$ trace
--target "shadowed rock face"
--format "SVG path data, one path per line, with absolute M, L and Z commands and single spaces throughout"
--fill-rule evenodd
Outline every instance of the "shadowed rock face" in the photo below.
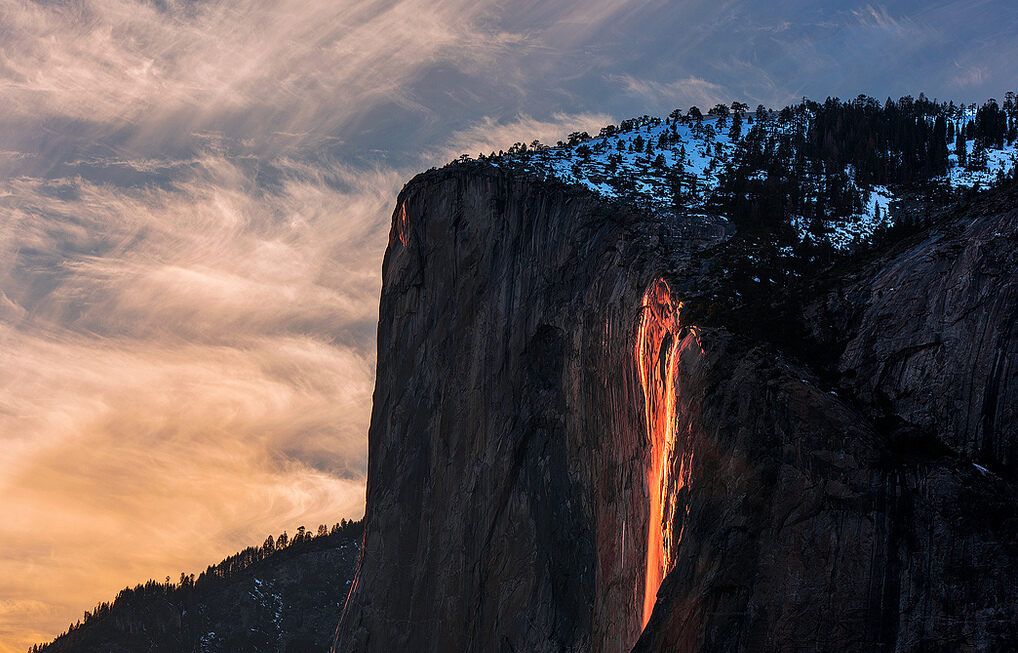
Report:
M 836 362 L 823 378 L 794 352 L 734 336 L 722 325 L 685 324 L 680 304 L 699 284 L 694 252 L 721 237 L 721 229 L 605 204 L 592 195 L 477 166 L 457 166 L 419 176 L 399 196 L 383 272 L 377 379 L 371 428 L 365 544 L 358 575 L 340 626 L 338 648 L 344 651 L 704 651 L 906 651 L 1001 650 L 1013 642 L 1018 529 L 1011 466 L 1016 430 L 1015 258 L 1003 240 L 1016 238 L 1016 214 L 1007 204 L 947 220 L 923 238 L 830 281 L 802 303 L 800 327 Z
M 847 340 L 838 366 L 846 387 L 860 398 L 869 416 L 886 427 L 937 440 L 1012 481 L 1015 477 L 1018 448 L 1018 271 L 1018 202 L 1010 191 L 990 198 L 982 205 L 938 227 L 916 243 L 881 260 L 841 283 L 824 301 L 827 305 L 811 314 L 836 328 L 840 338 Z

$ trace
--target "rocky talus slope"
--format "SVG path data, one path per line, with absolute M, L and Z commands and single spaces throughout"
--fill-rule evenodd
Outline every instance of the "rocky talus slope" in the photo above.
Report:
M 376 391 L 371 425 L 365 547 L 339 630 L 338 651 L 811 651 L 999 651 L 1018 641 L 1018 504 L 1014 490 L 1018 400 L 1017 191 L 1003 188 L 946 213 L 916 234 L 763 303 L 755 336 L 698 305 L 701 288 L 716 285 L 726 228 L 705 219 L 681 221 L 518 172 L 466 163 L 419 175 L 399 195 L 383 269 Z

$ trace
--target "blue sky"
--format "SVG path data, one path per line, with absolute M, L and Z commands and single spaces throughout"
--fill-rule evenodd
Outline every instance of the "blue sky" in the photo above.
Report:
M 1018 86 L 1018 6 L 1011 2 L 695 2 L 403 0 L 239 0 L 235 2 L 100 0 L 42 3 L 0 0 L 0 439 L 0 653 L 17 650 L 54 634 L 88 607 L 127 584 L 195 569 L 279 530 L 361 515 L 379 274 L 395 192 L 415 172 L 455 157 L 539 138 L 548 141 L 634 115 L 731 100 L 779 105 L 802 97 L 918 94 L 970 103 Z

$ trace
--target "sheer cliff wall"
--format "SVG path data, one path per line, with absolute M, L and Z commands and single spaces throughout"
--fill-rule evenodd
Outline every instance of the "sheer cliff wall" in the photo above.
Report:
M 366 540 L 368 548 L 341 628 L 349 650 L 620 650 L 630 648 L 641 630 L 646 579 L 649 499 L 647 481 L 648 442 L 645 394 L 634 357 L 634 341 L 643 316 L 645 292 L 695 245 L 719 231 L 674 232 L 652 215 L 609 207 L 592 195 L 505 173 L 450 170 L 421 175 L 400 194 L 383 269 L 384 286 L 380 312 L 378 371 L 371 428 Z
M 683 302 L 703 281 L 696 251 L 721 237 L 720 229 L 605 203 L 592 194 L 480 166 L 455 166 L 416 177 L 398 197 L 383 275 L 363 557 L 339 628 L 338 651 L 361 651 L 853 651 L 1003 650 L 1018 635 L 1014 622 L 1018 528 L 1011 452 L 1016 436 L 1015 256 L 995 241 L 1018 236 L 1013 202 L 945 220 L 943 226 L 820 284 L 815 297 L 803 297 L 796 327 L 834 362 L 820 371 L 798 353 L 733 335 L 724 326 L 687 323 Z

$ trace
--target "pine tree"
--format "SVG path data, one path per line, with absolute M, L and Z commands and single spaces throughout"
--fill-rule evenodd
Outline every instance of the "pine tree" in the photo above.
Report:
M 742 128 L 742 117 L 743 113 L 741 111 L 733 113 L 732 123 L 729 132 L 729 137 L 733 142 L 737 141 L 741 138 Z
M 948 166 L 947 123 L 942 115 L 938 115 L 935 121 L 933 132 L 928 154 L 930 172 L 934 175 L 941 175 L 945 173 Z
M 975 171 L 982 171 L 986 169 L 987 163 L 987 154 L 985 144 L 980 140 L 976 140 L 971 156 L 968 159 L 968 169 Z
M 681 163 L 674 169 L 669 171 L 665 178 L 669 188 L 671 198 L 672 208 L 677 212 L 681 212 L 685 207 L 685 198 L 682 179 L 683 177 Z
M 1010 91 L 1005 94 L 1004 110 L 1008 124 L 1006 139 L 1010 144 L 1018 140 L 1018 98 L 1014 91 Z

